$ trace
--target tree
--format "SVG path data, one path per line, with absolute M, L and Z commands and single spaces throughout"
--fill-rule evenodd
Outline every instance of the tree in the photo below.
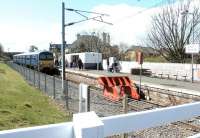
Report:
M 38 50 L 38 47 L 33 45 L 31 45 L 29 49 L 29 52 L 34 52 Z
M 197 40 L 200 35 L 199 27 L 200 23 L 200 15 L 199 8 L 197 7 L 191 7 L 191 2 L 186 2 L 188 3 L 182 3 L 178 5 L 170 5 L 162 9 L 162 12 L 152 17 L 152 28 L 150 32 L 148 33 L 148 37 L 147 46 L 151 46 L 155 48 L 167 61 L 174 62 L 179 62 L 184 63 L 186 60 L 187 55 L 185 53 L 185 45 L 191 42 L 192 38 L 193 30 L 194 27 L 195 40 Z M 183 15 L 183 11 L 189 11 L 189 14 L 187 14 Z M 189 16 L 192 12 L 193 16 Z
M 121 42 L 118 46 L 119 50 L 119 54 L 118 59 L 121 60 L 125 60 L 126 52 L 128 48 L 128 45 L 125 43 Z
M 74 45 L 70 48 L 70 52 L 76 53 L 83 52 L 97 52 L 102 53 L 103 58 L 105 58 L 110 57 L 111 53 L 112 49 L 111 51 L 112 48 L 109 43 L 110 39 L 109 41 L 110 37 L 110 36 L 107 35 L 107 37 L 109 37 L 109 38 L 106 38 L 107 40 L 100 39 L 102 38 L 100 37 L 106 34 L 104 33 L 96 32 L 94 32 L 90 33 L 86 33 L 83 35 L 79 35 L 78 33 L 77 37 L 78 36 L 76 41 L 71 45 Z M 115 48 L 114 50 L 116 50 Z
M 2 56 L 4 49 L 3 51 L 3 46 L 0 42 L 0 56 Z

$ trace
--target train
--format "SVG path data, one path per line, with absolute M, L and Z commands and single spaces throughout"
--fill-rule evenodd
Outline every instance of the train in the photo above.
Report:
M 42 72 L 53 72 L 55 68 L 54 65 L 54 60 L 53 53 L 52 53 L 48 51 L 40 51 L 36 52 L 31 52 L 27 53 L 17 54 L 13 56 L 13 62 L 17 64 L 25 66 L 30 68 L 35 69 Z

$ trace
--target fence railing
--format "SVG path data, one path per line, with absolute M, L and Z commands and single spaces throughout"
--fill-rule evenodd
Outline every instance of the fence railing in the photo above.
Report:
M 58 76 L 51 76 L 37 71 L 11 62 L 7 62 L 8 65 L 15 70 L 21 74 L 29 84 L 35 87 L 36 87 L 42 91 L 53 99 L 60 104 L 64 106 L 64 108 L 70 112 L 74 113 L 78 113 L 79 111 L 79 101 L 80 103 L 79 94 L 79 84 L 76 84 L 78 83 L 67 80 L 65 80 L 65 92 L 63 93 L 61 89 L 61 78 Z M 95 111 L 98 115 L 103 117 L 106 116 L 115 115 L 123 113 L 123 106 L 122 101 L 116 102 L 115 103 L 111 102 L 106 99 L 105 98 L 102 93 L 102 89 L 94 87 L 89 87 L 88 92 L 88 97 L 89 100 L 87 105 L 89 110 L 87 111 Z M 82 108 L 86 108 L 84 103 Z M 83 99 L 83 103 L 85 102 Z
M 181 105 L 151 110 L 131 113 L 113 116 L 108 117 L 100 118 L 93 112 L 89 112 L 76 114 L 73 115 L 73 122 L 53 125 L 49 125 L 36 127 L 19 129 L 3 131 L 0 131 L 0 138 L 36 138 L 34 137 L 41 138 L 47 137 L 56 138 L 75 138 L 73 137 L 80 138 L 101 138 L 114 135 L 123 133 L 134 132 L 148 128 L 155 127 L 178 121 L 189 119 L 200 115 L 200 110 L 198 110 L 200 107 L 200 102 L 195 102 L 197 103 L 192 103 Z M 195 136 L 198 137 L 198 135 Z
M 123 99 L 117 102 L 112 102 L 107 99 L 103 96 L 103 90 L 95 87 L 90 87 L 89 85 L 88 94 L 89 99 L 87 102 L 88 109 L 90 109 L 86 111 L 95 111 L 98 115 L 103 117 L 125 113 L 131 111 L 140 111 L 145 109 L 146 110 L 155 108 L 162 107 L 164 102 L 160 102 L 160 98 L 154 98 L 155 96 L 159 97 L 158 94 L 163 97 L 162 99 L 167 103 L 163 106 L 170 105 L 171 100 L 166 100 L 165 97 L 171 95 L 173 96 L 171 97 L 180 97 L 177 99 L 183 99 L 182 101 L 186 101 L 188 102 L 192 100 L 187 100 L 188 99 L 189 98 L 194 99 L 194 95 L 183 94 L 183 93 L 179 94 L 178 92 L 166 90 L 157 89 L 145 86 L 141 88 L 144 92 L 146 96 L 150 97 L 153 100 L 158 100 L 153 102 L 159 104 L 157 105 L 152 103 L 148 103 L 147 99 L 143 102 L 144 101 L 136 101 L 127 97 L 123 97 Z M 69 111 L 73 113 L 78 113 L 79 111 L 79 84 L 76 83 L 68 80 L 65 80 L 65 88 L 66 88 L 64 93 L 62 93 L 61 86 L 61 80 L 62 79 L 57 76 L 51 76 L 22 66 L 11 62 L 7 62 L 8 65 L 17 71 L 22 75 L 23 75 L 27 82 L 33 86 L 37 87 L 39 89 L 52 98 L 57 102 L 60 104 Z M 176 101 L 173 105 L 180 103 L 184 103 L 185 102 L 180 102 L 176 103 Z M 87 107 L 84 107 L 87 104 L 83 104 L 83 105 L 83 109 Z M 195 99 L 200 99 L 197 95 Z M 145 93 L 146 89 L 149 91 Z M 186 100 L 184 100 L 184 98 L 188 98 Z M 84 103 L 85 101 L 82 102 Z M 126 101 L 128 102 L 123 102 Z
M 111 136 L 111 132 L 109 132 L 109 135 L 107 133 L 107 128 L 112 129 L 110 128 L 116 129 L 112 134 L 112 135 L 134 131 L 137 129 L 129 129 L 132 131 L 123 128 L 127 127 L 127 126 L 123 121 L 121 126 L 121 121 L 129 120 L 124 118 L 140 117 L 142 118 L 143 115 L 139 116 L 135 115 L 138 113 L 133 113 L 122 116 L 113 116 L 114 115 L 136 111 L 146 110 L 163 107 L 162 106 L 146 101 L 138 101 L 130 99 L 126 96 L 121 100 L 117 102 L 112 102 L 106 99 L 102 94 L 102 90 L 94 87 L 89 87 L 87 96 L 88 100 L 84 100 L 81 102 L 87 102 L 87 104 L 82 104 L 83 108 L 87 108 L 87 111 L 95 111 L 98 116 L 103 117 L 108 116 L 112 116 L 111 117 L 99 119 L 103 122 L 104 133 L 103 136 Z M 54 76 L 50 76 L 22 66 L 15 64 L 11 62 L 6 63 L 14 69 L 24 76 L 25 79 L 32 85 L 43 91 L 43 92 L 63 105 L 69 111 L 74 113 L 78 113 L 80 106 L 79 104 L 81 99 L 79 97 L 80 92 L 79 91 L 79 84 L 66 80 L 65 85 L 66 91 L 62 94 L 61 87 L 61 78 Z M 170 110 L 168 115 L 173 117 L 168 120 L 168 123 L 176 120 L 171 120 L 175 118 L 180 121 L 182 117 L 192 117 L 200 115 L 198 111 L 195 111 L 195 108 L 199 109 L 199 104 L 188 104 L 183 106 L 184 108 L 177 106 L 173 112 L 171 107 L 165 108 L 162 110 L 166 111 Z M 52 132 L 48 135 L 63 138 L 66 136 L 62 133 L 64 135 L 59 135 L 56 133 L 61 133 L 61 131 L 53 131 L 47 127 L 49 126 L 44 126 L 44 129 L 39 127 L 27 129 L 20 129 L 20 131 L 16 130 L 12 131 L 5 131 L 5 133 L 2 132 L 3 136 L 4 134 L 12 134 L 16 131 L 19 136 L 24 136 L 24 131 L 26 132 L 26 136 L 31 135 L 32 132 L 34 137 L 40 137 L 35 133 L 41 132 L 41 136 L 47 137 L 49 131 Z M 66 135 L 70 138 L 69 134 L 73 137 L 72 129 L 77 129 L 74 125 L 70 125 L 69 133 L 62 125 L 64 124 L 58 124 L 58 127 L 62 127 L 67 131 Z M 150 112 L 160 113 L 156 110 L 141 112 L 137 114 L 148 113 L 149 117 L 148 119 L 151 120 L 150 115 L 154 115 Z M 139 120 L 141 121 L 131 122 L 136 125 L 135 127 L 140 126 L 144 120 Z M 112 124 L 104 122 L 104 119 L 109 122 L 113 122 L 113 118 L 114 119 L 116 123 L 112 123 Z M 184 113 L 182 113 L 186 110 L 188 114 L 189 110 L 191 110 L 189 116 Z M 155 115 L 156 117 L 161 118 L 166 122 L 165 118 Z M 120 126 L 124 129 L 119 131 L 118 130 Z M 157 125 L 162 125 L 157 122 L 155 122 Z M 183 111 L 183 112 L 179 112 L 178 109 Z M 164 115 L 163 111 L 160 115 Z M 114 118 L 119 118 L 117 117 L 121 118 L 115 120 Z M 90 123 L 95 124 L 94 121 Z M 140 129 L 146 128 L 145 126 Z M 88 119 L 91 121 L 91 118 Z M 175 115 L 176 113 L 180 113 Z M 1 132 L 0 137 L 1 138 Z M 126 134 L 123 135 L 126 136 Z M 91 131 L 93 130 L 88 130 Z M 106 135 L 105 134 L 106 130 Z M 22 138 L 24 137 L 19 137 Z M 28 138 L 30 137 L 25 137 Z

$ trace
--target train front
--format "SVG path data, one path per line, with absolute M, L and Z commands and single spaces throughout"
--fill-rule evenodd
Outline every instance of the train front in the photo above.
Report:
M 39 70 L 43 72 L 48 72 L 46 73 L 53 71 L 54 69 L 54 64 L 53 53 L 49 52 L 41 52 L 39 55 Z

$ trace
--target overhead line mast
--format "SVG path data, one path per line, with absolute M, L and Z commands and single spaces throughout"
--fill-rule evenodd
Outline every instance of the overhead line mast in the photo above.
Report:
M 96 21 L 110 25 L 114 25 L 112 23 L 106 22 L 103 20 L 103 16 L 110 16 L 107 14 L 95 12 L 86 11 L 82 10 L 78 10 L 69 8 L 65 8 L 65 4 L 66 3 L 62 2 L 62 44 L 61 48 L 62 62 L 62 75 L 61 73 L 62 81 L 62 93 L 65 94 L 65 49 L 66 45 L 65 34 L 65 27 L 68 26 L 74 25 L 74 24 L 83 22 L 88 20 L 92 20 Z M 82 20 L 65 24 L 65 10 L 72 11 L 80 15 L 86 19 Z M 83 14 L 86 13 L 96 14 L 98 16 L 93 17 L 89 17 Z M 66 105 L 68 109 L 68 105 L 66 103 Z M 64 95 L 67 96 L 68 98 L 68 95 Z

